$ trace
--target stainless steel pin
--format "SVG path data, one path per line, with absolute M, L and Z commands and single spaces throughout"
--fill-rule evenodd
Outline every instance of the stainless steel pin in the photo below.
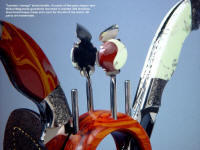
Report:
M 78 93 L 77 89 L 72 89 L 71 92 L 72 107 L 73 122 L 74 132 L 75 135 L 79 130 L 79 115 L 78 100 Z
M 86 75 L 87 80 L 86 81 L 86 86 L 87 100 L 87 107 L 88 111 L 93 111 L 94 110 L 93 101 L 93 93 L 91 81 L 89 74 L 87 77 Z
M 130 87 L 131 89 L 130 84 L 130 80 L 126 80 L 125 83 L 125 113 L 130 116 L 131 116 L 131 100 Z
M 117 102 L 116 98 L 117 100 L 116 95 L 116 75 L 111 75 L 110 84 L 110 97 L 111 111 L 113 119 L 117 120 Z
M 131 89 L 130 84 L 130 80 L 125 80 L 125 84 L 124 82 L 125 88 L 125 113 L 130 116 L 131 116 L 131 100 L 130 87 Z M 129 142 L 129 144 L 127 148 L 127 150 L 130 150 L 131 148 L 131 144 L 130 146 L 131 142 Z

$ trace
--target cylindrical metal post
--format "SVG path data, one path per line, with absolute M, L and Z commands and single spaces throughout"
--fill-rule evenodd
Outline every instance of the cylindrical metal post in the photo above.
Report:
M 73 122 L 74 132 L 75 135 L 79 130 L 79 115 L 78 100 L 78 93 L 77 89 L 72 89 L 71 92 L 72 107 Z
M 117 100 L 116 95 L 116 75 L 112 75 L 110 81 L 110 98 L 111 110 L 112 116 L 116 121 L 117 119 L 117 102 L 116 98 Z
M 131 89 L 130 84 L 130 80 L 126 80 L 124 86 L 125 84 L 125 113 L 130 116 L 131 116 L 131 100 L 130 87 Z M 131 148 L 131 144 L 130 146 L 131 142 L 129 142 L 129 144 L 127 148 L 127 150 L 130 150 Z
M 130 87 L 131 89 L 130 84 L 130 80 L 126 80 L 125 83 L 125 113 L 130 116 L 131 116 L 131 100 Z
M 93 111 L 94 110 L 93 101 L 93 92 L 91 82 L 90 76 L 88 74 L 86 82 L 86 86 L 87 100 L 87 107 L 88 111 Z

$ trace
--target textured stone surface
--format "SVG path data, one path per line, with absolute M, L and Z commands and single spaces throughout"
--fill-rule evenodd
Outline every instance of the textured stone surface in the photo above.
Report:
M 151 88 L 148 99 L 148 104 L 151 105 L 155 106 L 159 106 L 161 105 L 161 101 L 162 93 L 167 82 L 167 80 L 159 79 L 156 78 L 154 79 L 153 80 Z
M 50 107 L 53 113 L 53 120 L 54 118 L 52 126 L 55 127 L 57 127 L 65 124 L 68 123 L 69 120 L 71 116 L 71 112 L 64 93 L 61 87 L 59 86 L 50 94 L 49 94 L 47 98 L 45 98 L 46 101 Z

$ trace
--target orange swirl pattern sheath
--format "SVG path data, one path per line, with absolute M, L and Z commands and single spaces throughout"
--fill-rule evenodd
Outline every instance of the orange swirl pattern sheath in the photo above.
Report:
M 30 36 L 20 29 L 9 23 L 5 22 L 0 22 L 2 27 L 2 31 L 0 43 L 0 57 L 12 83 L 19 91 L 30 98 L 40 102 L 60 84 L 55 73 L 50 63 L 45 55 L 41 49 L 37 44 Z
M 107 135 L 112 134 L 113 137 L 117 148 L 117 150 L 123 150 L 122 146 L 124 146 L 120 143 L 127 142 L 127 136 L 134 137 L 137 141 L 141 150 L 151 150 L 151 146 L 149 138 L 145 131 L 138 122 L 134 120 L 129 116 L 126 115 L 122 113 L 118 113 L 117 116 L 118 120 L 114 120 L 111 116 L 111 115 L 110 111 L 99 110 L 91 112 L 88 112 L 80 116 L 79 120 L 80 122 L 80 129 L 77 134 L 73 135 L 70 136 L 68 141 L 65 146 L 64 150 L 95 150 L 98 146 L 99 144 Z M 61 145 L 66 137 L 67 136 L 61 135 L 59 135 L 53 139 L 46 145 L 48 149 L 48 150 L 52 150 L 57 148 L 57 146 Z

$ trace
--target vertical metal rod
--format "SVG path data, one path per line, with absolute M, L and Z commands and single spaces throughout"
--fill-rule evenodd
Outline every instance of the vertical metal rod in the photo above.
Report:
M 73 122 L 74 132 L 75 135 L 79 130 L 79 115 L 78 100 L 78 93 L 77 89 L 72 89 L 71 92 L 72 107 Z
M 89 75 L 85 78 L 87 78 L 86 82 L 86 86 L 87 100 L 87 107 L 88 111 L 93 111 L 94 110 L 93 101 L 93 92 L 91 82 L 90 76 Z
M 125 80 L 125 85 L 124 83 L 125 87 L 125 113 L 130 116 L 131 116 L 131 99 L 130 88 L 131 90 L 130 84 L 130 80 Z M 130 140 L 129 142 L 129 146 L 128 144 L 127 150 L 131 150 L 131 144 L 130 146 L 131 142 Z
M 125 113 L 130 116 L 131 116 L 131 101 L 130 86 L 130 80 L 126 80 L 125 83 Z
M 112 75 L 110 81 L 110 97 L 111 111 L 113 119 L 117 120 L 117 108 L 116 93 L 116 75 Z

